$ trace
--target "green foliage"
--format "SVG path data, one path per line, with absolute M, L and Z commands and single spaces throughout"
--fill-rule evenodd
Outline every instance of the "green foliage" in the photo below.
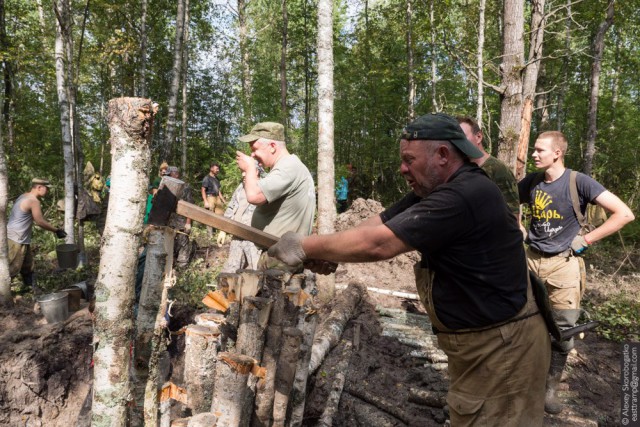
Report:
M 197 257 L 184 269 L 178 272 L 176 285 L 170 290 L 170 298 L 178 301 L 183 305 L 203 308 L 202 300 L 209 290 L 213 289 L 210 284 L 215 283 L 215 279 L 219 272 L 208 268 L 205 263 L 204 259 Z
M 602 302 L 586 299 L 583 302 L 584 306 L 591 315 L 593 320 L 599 321 L 600 325 L 596 330 L 598 334 L 608 339 L 616 341 L 638 341 L 640 338 L 640 302 L 631 296 L 623 292 L 612 297 Z

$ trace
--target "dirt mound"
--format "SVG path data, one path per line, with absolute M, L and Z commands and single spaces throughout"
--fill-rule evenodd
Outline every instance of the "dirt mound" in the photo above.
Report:
M 336 273 L 336 283 L 345 285 L 353 281 L 362 283 L 368 286 L 415 293 L 415 285 L 413 271 L 413 265 L 421 259 L 416 251 L 399 255 L 389 260 L 372 263 L 357 263 L 346 265 L 340 265 Z M 347 211 L 338 215 L 335 223 L 336 231 L 342 231 L 356 226 L 367 219 L 382 212 L 385 208 L 376 200 L 359 198 L 355 200 Z
M 46 324 L 42 316 L 35 314 L 27 302 L 21 302 L 10 310 L 4 310 L 1 314 L 4 332 L 0 337 L 0 425 L 57 426 L 78 426 L 89 425 L 89 415 L 90 407 L 85 407 L 85 400 L 90 401 L 90 395 L 92 375 L 91 362 L 92 323 L 87 309 L 79 311 L 64 322 L 51 325 Z

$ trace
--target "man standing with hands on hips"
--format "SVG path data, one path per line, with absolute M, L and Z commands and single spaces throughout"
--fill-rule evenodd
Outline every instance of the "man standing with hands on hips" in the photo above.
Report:
M 579 257 L 590 245 L 619 230 L 626 224 L 634 219 L 634 215 L 627 205 L 589 176 L 571 171 L 564 166 L 564 159 L 568 146 L 567 139 L 560 131 L 548 131 L 539 135 L 531 156 L 540 172 L 527 174 L 518 184 L 520 202 L 529 204 L 532 216 L 526 240 L 529 246 L 526 252 L 528 267 L 545 283 L 556 322 L 561 329 L 575 326 L 581 313 L 580 306 L 586 274 L 583 260 Z M 572 339 L 567 341 L 553 342 L 551 364 L 547 377 L 545 405 L 545 411 L 552 414 L 560 413 L 563 408 L 555 394 L 570 351 L 575 346 Z M 587 203 L 599 205 L 611 213 L 610 217 L 600 226 L 592 230 L 582 230 L 582 225 L 577 216 L 578 209 L 584 217 Z M 572 198 L 574 189 L 577 194 Z M 579 206 L 574 206 L 574 199 Z
M 366 262 L 387 259 L 415 249 L 421 253 L 422 259 L 414 268 L 418 293 L 429 315 L 440 346 L 448 356 L 450 383 L 447 399 L 452 426 L 492 425 L 499 426 L 542 426 L 544 411 L 544 372 L 548 369 L 550 356 L 550 337 L 531 293 L 521 232 L 499 189 L 470 159 L 481 157 L 482 153 L 468 140 L 456 120 L 444 113 L 422 115 L 407 126 L 400 136 L 400 172 L 413 190 L 393 206 L 353 228 L 334 234 L 305 236 L 288 232 L 267 252 L 290 266 L 303 263 L 312 270 L 321 271 L 326 264 L 317 261 L 344 262 Z

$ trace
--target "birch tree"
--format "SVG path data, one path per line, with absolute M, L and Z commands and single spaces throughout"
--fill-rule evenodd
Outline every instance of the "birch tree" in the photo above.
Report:
M 287 4 L 287 0 L 282 0 L 282 17 L 283 21 L 282 34 L 281 49 L 280 72 L 280 84 L 281 106 L 282 121 L 285 131 L 285 137 L 287 136 L 288 130 L 288 123 L 289 121 L 287 103 L 287 55 L 288 33 L 288 25 Z
M 412 36 L 412 0 L 406 0 L 406 22 L 407 26 L 406 33 L 408 81 L 408 108 L 407 121 L 410 122 L 415 118 L 415 109 L 416 87 L 414 73 L 414 54 Z
M 333 70 L 334 66 L 333 49 L 333 0 L 318 0 L 318 33 L 317 37 L 318 75 L 318 230 L 319 234 L 329 234 L 335 231 L 334 225 L 336 214 L 334 197 L 335 185 L 334 154 L 334 91 Z M 321 301 L 330 301 L 335 291 L 335 277 L 331 275 L 323 279 L 318 278 Z
M 482 119 L 483 115 L 484 91 L 484 54 L 485 32 L 485 10 L 486 0 L 479 0 L 479 12 L 478 35 L 477 69 L 477 74 L 478 78 L 477 85 L 477 97 L 476 120 L 481 130 L 483 128 Z
M 139 73 L 138 96 L 143 98 L 146 97 L 147 51 L 147 42 L 148 38 L 147 33 L 147 18 L 148 0 L 141 0 L 140 40 L 140 60 Z
M 8 181 L 7 162 L 5 154 L 3 133 L 2 132 L 2 126 L 0 126 L 0 305 L 8 305 L 12 304 L 11 289 L 11 280 L 9 268 L 7 233 L 7 217 L 6 213 L 9 196 L 8 193 Z
M 167 110 L 167 118 L 164 143 L 161 155 L 162 158 L 168 159 L 175 143 L 175 136 L 178 96 L 180 89 L 180 81 L 183 50 L 184 30 L 185 4 L 186 0 L 178 0 L 177 4 L 176 31 L 173 55 L 173 63 L 171 75 L 172 76 Z
M 182 115 L 181 138 L 182 153 L 181 158 L 181 170 L 184 175 L 187 176 L 187 150 L 188 146 L 187 139 L 187 123 L 188 99 L 187 95 L 188 83 L 189 51 L 189 0 L 185 0 L 184 34 L 184 44 L 182 60 Z
M 120 98 L 109 101 L 108 121 L 111 134 L 112 174 L 110 195 L 106 223 L 100 253 L 100 262 L 95 293 L 96 299 L 94 327 L 94 340 L 97 344 L 93 356 L 94 364 L 92 418 L 92 425 L 118 427 L 127 425 L 127 410 L 131 394 L 130 379 L 130 354 L 133 325 L 133 310 L 135 279 L 140 239 L 143 229 L 143 222 L 150 166 L 150 144 L 155 109 L 150 100 L 138 98 Z
M 71 121 L 71 113 L 69 99 L 69 76 L 67 67 L 71 65 L 67 63 L 67 46 L 70 36 L 70 13 L 69 0 L 59 0 L 53 3 L 56 21 L 55 56 L 56 80 L 63 148 L 64 170 L 64 185 L 65 193 L 64 204 L 65 208 L 64 223 L 64 229 L 67 234 L 66 243 L 74 243 L 74 221 L 75 209 L 74 186 L 74 160 Z
M 595 146 L 597 134 L 597 117 L 599 94 L 599 84 L 602 67 L 602 60 L 604 48 L 605 35 L 613 23 L 615 0 L 610 0 L 606 12 L 606 16 L 604 20 L 600 25 L 593 41 L 593 59 L 590 76 L 589 87 L 588 129 L 586 146 L 584 156 L 584 161 L 583 172 L 588 175 L 592 174 L 593 160 L 596 150 Z

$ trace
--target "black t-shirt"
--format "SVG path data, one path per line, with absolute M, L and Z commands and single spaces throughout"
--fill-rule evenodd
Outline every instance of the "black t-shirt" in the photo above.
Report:
M 206 195 L 218 196 L 220 189 L 220 183 L 217 177 L 207 174 L 203 180 L 202 185 L 205 189 Z
M 542 180 L 532 188 L 531 185 L 533 180 L 539 177 L 538 173 L 529 174 L 519 182 L 518 186 L 521 203 L 528 203 L 532 213 L 531 224 L 528 234 L 528 241 L 531 246 L 546 253 L 556 254 L 567 250 L 571 245 L 572 241 L 579 232 L 581 227 L 575 214 L 570 192 L 570 169 L 565 169 L 563 175 L 552 182 L 547 183 Z M 592 178 L 581 173 L 576 174 L 576 184 L 581 213 L 585 213 L 587 204 L 593 201 L 606 190 L 603 186 Z
M 435 272 L 433 299 L 437 316 L 444 325 L 452 329 L 458 329 L 488 326 L 511 318 L 519 312 L 526 302 L 527 272 L 522 236 L 515 218 L 508 208 L 498 187 L 474 164 L 464 164 L 446 183 L 439 186 L 430 194 L 422 199 L 412 192 L 390 208 L 381 213 L 381 219 L 401 240 L 421 253 L 423 266 Z

